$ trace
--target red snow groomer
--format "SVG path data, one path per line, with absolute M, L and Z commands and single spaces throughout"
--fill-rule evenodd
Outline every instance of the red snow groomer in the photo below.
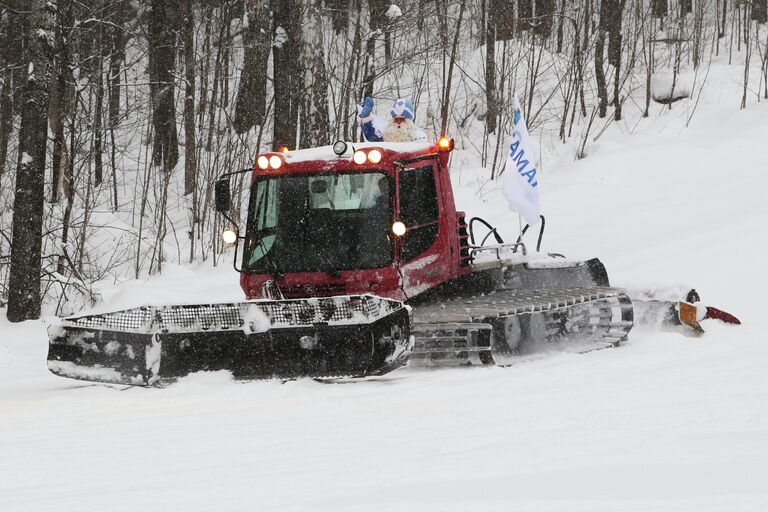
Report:
M 622 290 L 610 288 L 605 269 L 598 259 L 577 262 L 529 251 L 523 243 L 504 244 L 496 230 L 480 218 L 465 220 L 465 213 L 456 211 L 448 164 L 454 140 L 442 138 L 438 143 L 337 143 L 332 146 L 259 155 L 251 174 L 247 227 L 224 232 L 225 240 L 236 245 L 235 262 L 247 300 L 241 303 L 146 307 L 105 314 L 66 318 L 51 332 L 49 369 L 62 376 L 98 381 L 151 385 L 196 371 L 225 369 L 243 378 L 361 376 L 385 373 L 411 360 L 413 364 L 491 364 L 503 362 L 530 343 L 575 341 L 603 347 L 618 344 L 633 326 L 633 304 Z M 230 208 L 230 172 L 216 183 L 216 207 L 225 217 Z M 476 243 L 476 225 L 484 232 L 483 242 Z M 484 245 L 491 236 L 496 245 Z

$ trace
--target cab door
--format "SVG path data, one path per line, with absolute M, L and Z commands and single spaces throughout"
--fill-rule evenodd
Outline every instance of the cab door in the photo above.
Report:
M 442 221 L 443 204 L 437 186 L 436 173 L 437 167 L 435 161 L 422 161 L 401 169 L 397 178 L 397 219 L 405 224 L 406 232 L 398 241 L 398 256 L 403 292 L 407 298 L 413 297 L 451 278 L 451 266 L 450 249 L 446 243 L 446 227 Z

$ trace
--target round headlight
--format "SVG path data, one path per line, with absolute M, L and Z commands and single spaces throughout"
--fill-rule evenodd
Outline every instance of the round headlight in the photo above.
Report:
M 361 151 L 356 151 L 353 155 L 353 159 L 354 163 L 359 164 L 363 164 L 366 162 L 367 158 L 365 152 Z
M 372 149 L 374 150 L 369 151 L 367 156 L 370 163 L 376 164 L 380 162 L 382 158 L 382 152 L 376 149 Z
M 280 157 L 276 155 L 272 155 L 269 159 L 269 166 L 273 169 L 278 169 L 282 165 L 282 161 Z
M 259 156 L 257 160 L 257 164 L 260 169 L 265 170 L 269 167 L 269 158 L 263 155 Z
M 392 228 L 393 233 L 397 236 L 403 236 L 406 232 L 406 227 L 404 223 L 400 221 L 397 221 L 393 223 Z
M 236 242 L 237 238 L 237 234 L 232 230 L 225 230 L 222 234 L 222 238 L 224 242 L 230 245 L 234 244 Z
M 337 156 L 341 156 L 346 153 L 347 149 L 347 145 L 346 142 L 342 141 L 338 141 L 333 144 L 333 151 Z

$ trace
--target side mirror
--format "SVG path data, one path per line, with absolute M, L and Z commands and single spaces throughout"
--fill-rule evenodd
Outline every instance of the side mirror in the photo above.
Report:
M 215 184 L 215 207 L 218 212 L 223 213 L 229 211 L 231 205 L 230 192 L 230 177 L 226 176 L 219 179 Z

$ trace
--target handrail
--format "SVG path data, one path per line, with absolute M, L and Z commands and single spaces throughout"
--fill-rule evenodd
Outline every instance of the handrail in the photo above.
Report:
M 474 222 L 480 222 L 486 226 L 489 230 L 489 232 L 483 239 L 479 246 L 482 247 L 490 235 L 493 234 L 495 239 L 498 244 L 503 244 L 504 242 L 500 235 L 498 233 L 495 227 L 483 219 L 479 217 L 474 217 L 469 220 L 468 229 L 470 240 L 471 245 L 475 245 L 474 231 L 473 226 Z M 518 244 L 520 241 L 518 239 Z
M 505 244 L 483 247 L 485 246 L 475 246 L 473 245 L 469 247 L 472 252 L 472 257 L 474 258 L 475 253 L 487 251 L 496 253 L 496 258 L 501 261 L 501 253 L 500 255 L 502 249 L 511 248 L 513 253 L 516 253 L 518 248 L 522 248 L 522 252 L 523 256 L 527 256 L 527 248 L 523 242 L 519 242 L 512 244 Z
M 540 252 L 540 249 L 544 231 L 545 227 L 545 217 L 542 215 L 540 215 L 541 225 L 536 247 L 536 252 Z M 531 224 L 526 224 L 518 238 L 516 243 L 521 243 L 523 237 L 527 231 Z

